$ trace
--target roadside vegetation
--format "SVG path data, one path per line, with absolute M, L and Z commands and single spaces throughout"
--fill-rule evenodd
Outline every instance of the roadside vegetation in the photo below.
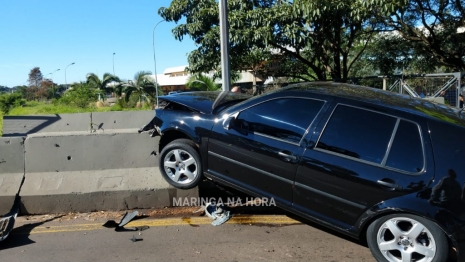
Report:
M 380 87 L 381 83 L 368 80 L 372 76 L 400 74 L 407 76 L 434 73 L 465 72 L 465 66 L 465 6 L 463 1 L 409 0 L 384 1 L 372 0 L 316 0 L 270 1 L 233 0 L 227 1 L 229 13 L 230 55 L 232 83 L 237 73 L 244 70 L 252 71 L 254 90 L 257 76 L 264 80 L 273 76 L 275 83 L 305 81 L 336 81 Z M 41 114 L 150 109 L 154 107 L 157 85 L 150 76 L 151 72 L 141 71 L 136 73 L 133 80 L 124 80 L 107 72 L 101 78 L 93 73 L 87 74 L 85 82 L 68 85 L 59 85 L 44 77 L 39 67 L 34 67 L 29 73 L 27 85 L 10 88 L 0 86 L 0 115 Z M 172 0 L 169 5 L 158 10 L 159 15 L 166 21 L 177 23 L 172 30 L 174 38 L 180 41 L 185 38 L 192 38 L 198 48 L 188 54 L 188 71 L 192 76 L 186 86 L 199 90 L 219 90 L 214 80 L 221 77 L 221 63 L 219 35 L 219 10 L 217 0 Z M 203 74 L 213 70 L 217 72 L 210 78 Z M 419 81 L 413 85 L 426 87 L 426 83 Z M 162 89 L 158 86 L 158 94 L 163 95 Z M 441 86 L 440 81 L 433 86 Z
M 248 70 L 255 75 L 279 77 L 286 77 L 293 81 L 327 81 L 350 82 L 353 78 L 379 75 L 423 73 L 456 72 L 465 72 L 465 25 L 463 19 L 465 15 L 465 1 L 409 0 L 381 1 L 377 0 L 311 0 L 273 1 L 229 0 L 228 5 L 231 70 Z M 219 19 L 218 0 L 172 0 L 168 6 L 159 9 L 158 13 L 165 21 L 177 23 L 172 31 L 175 38 L 181 41 L 186 38 L 192 38 L 198 48 L 188 54 L 189 72 L 194 73 L 209 72 L 220 65 Z
M 0 137 L 3 133 L 3 116 L 55 114 L 95 112 L 120 111 L 139 110 L 149 110 L 154 107 L 153 100 L 155 96 L 155 83 L 147 76 L 151 72 L 144 72 L 144 79 L 139 81 L 135 87 L 130 80 L 124 84 L 119 78 L 108 73 L 104 74 L 103 79 L 99 79 L 97 75 L 91 73 L 87 75 L 87 82 L 75 83 L 68 86 L 57 85 L 54 83 L 49 83 L 49 79 L 44 79 L 38 67 L 32 69 L 29 75 L 28 86 L 17 87 L 13 93 L 0 93 Z M 163 93 L 160 89 L 158 94 L 162 95 Z

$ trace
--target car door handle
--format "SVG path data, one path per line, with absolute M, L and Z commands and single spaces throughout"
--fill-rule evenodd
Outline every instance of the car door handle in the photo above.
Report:
M 403 188 L 397 184 L 393 182 L 389 182 L 382 180 L 378 180 L 377 183 L 386 187 L 390 188 L 392 190 L 397 190 Z M 389 178 L 388 180 L 390 180 Z
M 297 158 L 297 157 L 291 154 L 287 154 L 287 153 L 281 151 L 281 152 L 278 153 L 278 155 L 284 158 L 292 160 L 296 160 Z

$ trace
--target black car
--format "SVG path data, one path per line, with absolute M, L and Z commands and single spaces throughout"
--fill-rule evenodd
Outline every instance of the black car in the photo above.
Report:
M 380 261 L 445 261 L 453 255 L 460 261 L 465 261 L 465 213 L 464 202 L 465 162 L 465 114 L 450 107 L 415 98 L 371 88 L 338 83 L 305 83 L 287 87 L 256 97 L 236 93 L 192 92 L 160 97 L 160 106 L 150 125 L 156 134 L 161 135 L 159 147 L 159 164 L 162 175 L 172 186 L 185 189 L 195 187 L 204 177 L 254 196 L 273 198 L 280 207 L 367 243 L 374 256 Z

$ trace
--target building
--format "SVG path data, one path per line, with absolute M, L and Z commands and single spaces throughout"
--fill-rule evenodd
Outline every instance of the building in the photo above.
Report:
M 181 66 L 169 68 L 165 69 L 162 74 L 157 74 L 158 85 L 162 87 L 162 90 L 166 93 L 173 91 L 181 91 L 189 89 L 186 84 L 191 74 L 188 73 L 186 69 L 189 66 L 185 65 L 186 66 Z M 241 71 L 240 74 L 240 79 L 233 84 L 240 86 L 244 88 L 252 88 L 254 78 L 252 72 L 248 71 Z M 259 85 L 264 84 L 266 79 L 260 76 L 256 76 L 256 84 Z M 221 85 L 221 79 L 216 79 L 215 82 Z M 211 76 L 213 75 L 213 71 L 205 75 Z

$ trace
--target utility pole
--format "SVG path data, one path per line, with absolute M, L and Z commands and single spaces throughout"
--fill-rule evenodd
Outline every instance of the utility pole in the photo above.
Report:
M 230 74 L 229 51 L 229 29 L 227 4 L 227 0 L 219 0 L 219 10 L 220 18 L 219 16 L 220 24 L 220 40 L 221 58 L 222 80 L 222 90 L 227 91 L 231 90 L 230 81 Z

